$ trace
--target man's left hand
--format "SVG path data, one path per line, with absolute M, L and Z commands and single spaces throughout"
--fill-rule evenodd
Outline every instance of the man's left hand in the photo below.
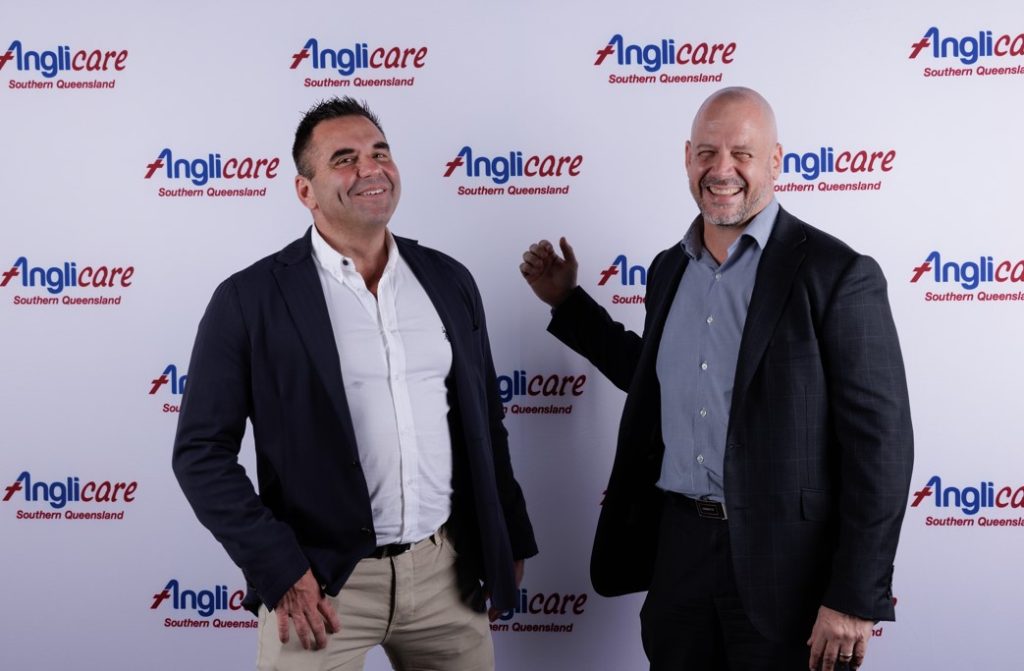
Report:
M 872 634 L 873 622 L 842 613 L 821 605 L 808 642 L 810 647 L 809 670 L 833 671 L 837 662 L 849 663 L 850 669 L 856 669 L 862 665 L 865 657 L 867 644 Z
M 525 560 L 514 560 L 514 575 L 516 588 L 518 589 L 523 579 L 525 568 Z M 488 615 L 490 622 L 494 622 L 499 617 L 503 611 L 498 610 L 492 607 L 488 609 Z

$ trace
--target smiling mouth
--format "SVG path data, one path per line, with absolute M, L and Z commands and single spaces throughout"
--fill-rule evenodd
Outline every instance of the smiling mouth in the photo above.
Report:
M 734 196 L 740 193 L 742 189 L 738 186 L 709 185 L 705 187 L 713 196 Z
M 356 195 L 360 196 L 374 196 L 382 194 L 386 191 L 382 188 L 378 188 L 376 189 L 372 189 L 360 192 Z

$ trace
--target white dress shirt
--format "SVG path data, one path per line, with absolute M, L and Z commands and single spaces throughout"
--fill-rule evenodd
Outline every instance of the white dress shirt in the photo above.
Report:
M 339 355 L 342 378 L 352 420 L 361 464 L 369 491 L 377 545 L 416 542 L 436 531 L 449 517 L 451 505 L 452 451 L 447 417 L 449 409 L 445 381 L 452 364 L 451 346 L 436 310 L 417 278 L 400 256 L 392 235 L 387 231 L 388 261 L 378 284 L 376 297 L 368 290 L 353 261 L 333 249 L 313 227 L 313 251 Z

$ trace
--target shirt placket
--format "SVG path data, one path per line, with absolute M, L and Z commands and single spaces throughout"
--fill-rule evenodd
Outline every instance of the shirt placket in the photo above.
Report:
M 700 318 L 704 324 L 700 331 L 697 382 L 697 395 L 698 405 L 697 428 L 695 435 L 696 461 L 698 465 L 696 471 L 703 474 L 703 482 L 693 484 L 696 491 L 703 491 L 708 487 L 710 480 L 705 462 L 711 456 L 709 452 L 712 434 L 711 422 L 720 420 L 712 415 L 715 407 L 711 397 L 713 389 L 710 378 L 711 366 L 719 364 L 710 358 L 713 316 L 722 291 L 721 287 L 722 275 L 721 269 L 708 262 L 705 267 L 709 275 L 709 283 L 703 313 Z
M 401 489 L 402 515 L 400 535 L 403 539 L 410 530 L 416 528 L 419 522 L 416 488 L 417 475 L 419 471 L 419 459 L 407 370 L 407 353 L 399 326 L 397 311 L 397 293 L 395 289 L 395 273 L 385 274 L 378 287 L 378 298 L 379 322 L 389 367 L 389 382 L 397 427 L 400 468 L 399 476 Z

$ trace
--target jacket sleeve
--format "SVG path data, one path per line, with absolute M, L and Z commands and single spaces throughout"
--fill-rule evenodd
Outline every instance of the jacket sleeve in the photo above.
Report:
M 252 411 L 251 368 L 252 364 L 248 333 L 236 285 L 230 278 L 217 288 L 201 321 L 192 353 L 173 451 L 172 465 L 180 486 L 200 522 L 213 533 L 268 607 L 272 608 L 309 567 L 291 528 L 276 519 L 261 501 L 238 459 L 246 422 Z
M 837 283 L 822 322 L 820 339 L 836 440 L 839 446 L 839 525 L 836 551 L 833 558 L 831 578 L 822 603 L 838 611 L 873 620 L 894 619 L 891 585 L 893 562 L 908 495 L 913 461 L 913 435 L 904 367 L 898 338 L 888 302 L 885 278 L 875 260 L 861 255 L 850 262 Z

